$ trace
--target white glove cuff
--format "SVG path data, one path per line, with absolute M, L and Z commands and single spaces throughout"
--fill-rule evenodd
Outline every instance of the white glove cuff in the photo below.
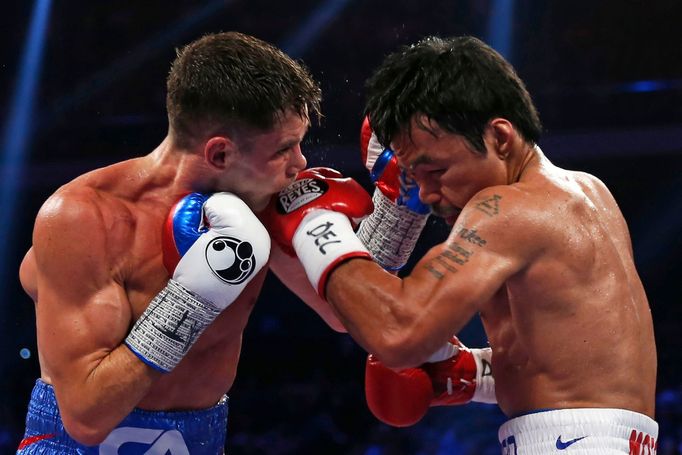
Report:
M 438 350 L 433 353 L 425 362 L 428 363 L 434 363 L 449 359 L 453 357 L 459 353 L 460 347 L 450 342 L 447 342 Z
M 328 273 L 343 260 L 354 257 L 361 257 L 372 258 L 360 240 L 356 237 L 349 219 L 344 214 L 327 210 L 316 210 L 305 216 L 294 234 L 292 242 L 295 251 L 306 272 L 308 279 L 320 296 L 324 298 L 326 281 Z
M 374 192 L 373 197 L 374 210 L 360 225 L 357 236 L 371 253 L 374 260 L 385 270 L 394 271 L 398 270 L 404 266 L 409 258 L 428 219 L 428 214 L 419 214 L 404 206 L 400 206 L 393 202 L 377 188 Z
M 476 402 L 493 404 L 497 403 L 495 392 L 495 384 L 491 366 L 492 352 L 492 348 L 485 348 L 483 349 L 470 349 L 476 363 L 476 385 L 472 401 Z

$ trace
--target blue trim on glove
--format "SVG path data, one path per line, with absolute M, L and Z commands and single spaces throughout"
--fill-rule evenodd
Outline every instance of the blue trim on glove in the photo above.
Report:
M 386 148 L 377 158 L 373 167 L 370 173 L 371 182 L 376 183 L 393 157 L 394 153 L 390 148 Z
M 173 216 L 173 235 L 178 252 L 181 258 L 186 252 L 192 246 L 199 236 L 207 231 L 209 227 L 202 227 L 203 215 L 203 205 L 212 194 L 191 193 L 186 196 L 177 204 L 175 212 Z

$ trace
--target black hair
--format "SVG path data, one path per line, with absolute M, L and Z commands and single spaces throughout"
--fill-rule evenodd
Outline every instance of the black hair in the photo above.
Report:
M 387 57 L 367 82 L 368 97 L 365 110 L 379 141 L 386 147 L 404 127 L 409 130 L 410 120 L 416 115 L 422 114 L 435 121 L 446 131 L 464 136 L 477 151 L 484 152 L 483 134 L 488 121 L 496 117 L 508 119 L 527 142 L 536 143 L 540 136 L 542 128 L 537 111 L 525 86 L 512 67 L 499 53 L 478 39 L 470 36 L 444 38 L 428 37 L 413 45 L 404 47 Z

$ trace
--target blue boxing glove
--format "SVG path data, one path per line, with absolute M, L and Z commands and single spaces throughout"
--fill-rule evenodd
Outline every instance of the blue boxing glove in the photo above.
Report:
M 202 194 L 191 193 L 180 200 L 170 211 L 163 230 L 163 262 L 171 277 L 166 287 L 155 297 L 135 324 L 125 341 L 126 345 L 145 363 L 163 372 L 169 372 L 178 364 L 198 337 L 221 312 L 237 299 L 246 286 L 268 261 L 270 250 L 270 237 L 265 228 L 244 202 L 231 193 Z
M 374 212 L 361 223 L 357 235 L 372 254 L 374 260 L 387 270 L 396 271 L 404 266 L 413 250 L 430 213 L 430 207 L 419 200 L 419 186 L 398 164 L 394 152 L 389 148 L 385 148 L 379 143 L 370 126 L 369 119 L 365 117 L 361 129 L 361 154 L 364 163 L 376 188 L 373 196 Z

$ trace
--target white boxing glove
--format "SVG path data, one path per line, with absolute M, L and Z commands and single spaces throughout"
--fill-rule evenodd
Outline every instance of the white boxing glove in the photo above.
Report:
M 164 265 L 172 276 L 167 285 L 153 300 L 134 326 L 124 342 L 143 361 L 156 369 L 166 372 L 171 371 L 180 361 L 198 337 L 223 309 L 235 301 L 251 280 L 268 261 L 270 250 L 270 237 L 265 228 L 244 202 L 231 193 L 200 194 L 191 193 L 180 200 L 171 210 L 164 226 L 163 239 L 163 253 Z

